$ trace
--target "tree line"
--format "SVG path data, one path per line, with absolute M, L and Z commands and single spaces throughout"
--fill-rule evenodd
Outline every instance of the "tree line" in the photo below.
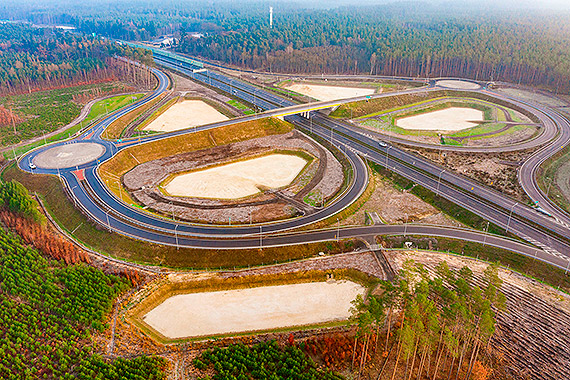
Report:
M 12 23 L 0 23 L 0 95 L 22 93 L 29 93 L 33 91 L 66 87 L 73 85 L 87 84 L 121 79 L 126 63 L 111 59 L 115 56 L 124 56 L 148 63 L 152 61 L 151 52 L 141 49 L 135 49 L 90 36 L 71 33 L 52 28 L 37 28 L 26 24 Z
M 540 20 L 519 14 L 501 14 L 501 18 L 478 13 L 471 16 L 444 13 L 441 17 L 428 12 L 414 12 L 406 8 L 378 7 L 347 8 L 330 10 L 289 11 L 279 15 L 273 28 L 261 21 L 267 17 L 263 13 L 242 15 L 220 21 L 223 32 L 209 34 L 203 38 L 195 38 L 189 35 L 182 39 L 179 50 L 186 53 L 251 69 L 290 73 L 371 74 L 422 77 L 456 76 L 489 81 L 503 81 L 548 87 L 556 91 L 570 91 L 570 52 L 567 29 L 558 27 L 559 23 L 568 24 L 564 16 L 546 15 Z
M 392 369 L 391 378 L 412 379 L 426 378 L 433 379 L 470 379 L 472 374 L 477 374 L 477 379 L 490 370 L 480 358 L 488 349 L 496 328 L 496 313 L 504 308 L 505 296 L 499 291 L 503 281 L 499 278 L 497 266 L 491 265 L 486 268 L 481 279 L 477 279 L 466 265 L 458 271 L 451 270 L 446 262 L 440 263 L 435 269 L 435 273 L 430 273 L 425 267 L 407 260 L 396 282 L 383 284 L 381 295 L 371 295 L 366 301 L 359 296 L 354 302 L 353 317 L 358 329 L 353 348 L 362 350 L 359 362 L 354 363 L 355 351 L 351 364 L 359 374 L 369 357 L 366 351 L 376 349 L 381 329 L 386 328 L 386 335 L 384 351 L 387 357 L 394 357 L 395 363 Z M 397 336 L 395 340 L 389 338 L 393 334 Z M 364 343 L 357 346 L 358 339 Z
M 274 28 L 268 26 L 268 5 L 263 2 L 252 2 L 246 7 L 225 0 L 208 3 L 186 0 L 184 8 L 177 2 L 167 0 L 157 3 L 99 4 L 59 4 L 57 9 L 48 2 L 43 7 L 30 9 L 16 5 L 0 10 L 8 18 L 22 18 L 41 23 L 61 23 L 74 25 L 82 32 L 129 40 L 151 40 L 167 33 L 181 38 L 180 51 L 205 58 L 252 69 L 292 73 L 373 74 L 427 77 L 457 76 L 483 80 L 504 81 L 546 87 L 558 92 L 570 92 L 570 39 L 568 15 L 546 11 L 526 12 L 496 8 L 480 9 L 470 6 L 461 7 L 400 3 L 381 5 L 320 8 L 304 4 L 275 4 Z M 193 32 L 201 32 L 205 37 L 195 38 Z
M 106 360 L 92 351 L 91 332 L 101 332 L 107 327 L 105 321 L 116 297 L 140 280 L 138 274 L 128 271 L 121 276 L 111 275 L 88 265 L 88 256 L 69 242 L 54 234 L 38 223 L 38 205 L 29 195 L 22 185 L 14 181 L 0 184 L 0 219 L 4 225 L 14 229 L 20 236 L 14 234 L 0 227 L 0 379 L 110 379 L 155 380 L 164 379 L 166 362 L 162 358 L 142 357 L 131 359 Z

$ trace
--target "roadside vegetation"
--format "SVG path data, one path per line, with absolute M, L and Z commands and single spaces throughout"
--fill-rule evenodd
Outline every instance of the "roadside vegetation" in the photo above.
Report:
M 100 166 L 99 173 L 104 182 L 108 182 L 111 190 L 115 192 L 118 197 L 122 197 L 126 191 L 120 189 L 117 181 L 124 174 L 136 166 L 149 161 L 182 153 L 200 150 L 265 136 L 283 134 L 288 132 L 293 128 L 290 124 L 275 118 L 264 118 L 259 120 L 244 122 L 193 133 L 190 138 L 186 135 L 181 135 L 164 139 L 157 141 L 138 145 L 122 150 L 110 160 Z
M 228 104 L 236 108 L 241 111 L 246 115 L 250 115 L 255 113 L 255 111 L 251 109 L 239 101 L 233 99 L 228 101 Z
M 537 181 L 540 188 L 547 197 L 553 202 L 567 212 L 570 212 L 570 185 L 567 184 L 570 180 L 570 169 L 569 165 L 570 157 L 570 147 L 566 147 L 548 159 L 541 165 L 537 174 Z
M 211 250 L 203 249 L 191 249 L 157 245 L 132 239 L 116 233 L 110 233 L 104 228 L 96 225 L 74 207 L 73 202 L 68 198 L 63 186 L 57 177 L 46 175 L 33 175 L 20 171 L 14 164 L 4 171 L 2 176 L 4 181 L 15 179 L 23 184 L 29 191 L 37 193 L 48 212 L 58 225 L 77 240 L 89 248 L 107 255 L 129 261 L 175 268 L 196 269 L 240 268 L 278 263 L 313 257 L 319 252 L 331 254 L 349 251 L 354 249 L 355 245 L 353 241 L 332 242 L 308 244 L 285 247 L 239 250 L 216 250 L 214 255 Z
M 540 282 L 570 294 L 570 272 L 553 266 L 536 259 L 518 254 L 510 251 L 478 243 L 438 237 L 412 236 L 403 237 L 399 236 L 382 236 L 379 242 L 389 248 L 400 249 L 406 249 L 404 245 L 404 241 L 411 241 L 419 250 L 430 250 L 444 252 L 449 252 L 457 255 L 466 256 L 482 260 L 491 263 L 498 263 L 502 266 L 513 270 L 517 272 L 535 279 Z
M 431 191 L 398 174 L 388 170 L 384 167 L 378 164 L 368 161 L 369 165 L 375 172 L 392 181 L 396 187 L 408 191 L 449 216 L 470 227 L 482 231 L 487 231 L 490 233 L 504 236 L 506 232 L 503 228 L 487 222 L 484 218 L 480 217 L 473 213 L 438 195 Z
M 166 363 L 163 359 L 143 356 L 133 359 L 106 360 L 92 350 L 91 334 L 106 329 L 106 317 L 118 295 L 130 288 L 131 284 L 126 278 L 107 274 L 82 262 L 69 265 L 67 260 L 48 259 L 32 246 L 42 244 L 37 241 L 26 241 L 0 227 L 0 302 L 3 306 L 0 310 L 0 377 L 4 379 L 33 379 L 42 378 L 65 379 L 91 379 L 95 377 L 109 379 L 164 379 Z M 20 218 L 18 226 L 25 225 L 28 230 L 36 228 L 38 215 L 33 210 L 35 203 L 19 184 L 11 182 L 2 186 L 1 193 L 4 200 L 2 218 L 6 223 L 5 213 L 11 212 L 10 218 Z

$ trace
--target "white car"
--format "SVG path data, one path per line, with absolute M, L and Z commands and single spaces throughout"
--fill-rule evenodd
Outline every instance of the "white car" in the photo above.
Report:
M 37 168 L 35 164 L 31 162 L 29 162 L 29 168 L 33 170 Z
M 387 144 L 382 141 L 379 141 L 378 144 L 379 146 L 384 148 L 387 147 Z

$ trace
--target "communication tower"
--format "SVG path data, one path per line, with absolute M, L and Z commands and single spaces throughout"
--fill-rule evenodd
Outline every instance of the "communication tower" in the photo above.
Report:
M 273 7 L 270 7 L 269 10 L 269 18 L 270 26 L 272 29 L 273 21 Z

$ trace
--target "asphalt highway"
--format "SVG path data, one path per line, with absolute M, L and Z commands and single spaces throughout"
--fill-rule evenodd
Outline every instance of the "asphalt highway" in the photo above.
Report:
M 153 70 L 159 81 L 159 87 L 149 96 L 113 114 L 74 140 L 58 143 L 63 144 L 76 141 L 102 143 L 106 149 L 104 155 L 96 161 L 73 168 L 55 170 L 37 168 L 34 172 L 61 175 L 78 206 L 101 224 L 112 230 L 127 236 L 151 242 L 188 247 L 213 248 L 244 248 L 298 244 L 342 238 L 379 234 L 409 234 L 443 236 L 482 242 L 531 256 L 564 268 L 570 248 L 563 238 L 570 237 L 570 232 L 566 226 L 540 214 L 531 208 L 517 204 L 509 198 L 461 176 L 447 172 L 435 164 L 390 145 L 381 148 L 376 139 L 364 135 L 349 125 L 312 112 L 310 121 L 297 115 L 287 116 L 287 120 L 332 142 L 344 154 L 352 165 L 353 179 L 348 189 L 331 204 L 314 214 L 286 221 L 260 225 L 223 227 L 182 223 L 152 215 L 125 204 L 108 191 L 97 174 L 98 163 L 108 159 L 119 150 L 129 146 L 181 134 L 190 134 L 195 131 L 267 116 L 306 112 L 314 109 L 315 105 L 296 105 L 291 101 L 247 83 L 210 71 L 194 73 L 190 67 L 161 59 L 160 64 L 183 73 L 208 85 L 222 90 L 268 112 L 193 129 L 130 140 L 125 143 L 107 141 L 101 136 L 106 127 L 117 118 L 150 101 L 168 89 L 168 78 L 159 70 Z M 296 233 L 284 235 L 282 233 L 332 216 L 350 205 L 362 192 L 368 180 L 366 167 L 359 156 L 372 160 L 395 171 L 475 213 L 544 248 L 539 250 L 528 245 L 479 232 L 420 225 L 392 226 L 378 226 Z M 20 168 L 30 171 L 28 164 L 39 153 L 58 144 L 52 145 L 33 150 L 19 161 Z M 570 127 L 560 126 L 564 119 L 552 117 L 550 110 L 540 110 L 527 105 L 534 113 L 541 112 L 560 130 L 570 131 Z M 85 181 L 79 181 L 72 171 L 85 168 Z M 433 87 L 406 91 L 408 92 L 431 91 Z M 549 157 L 550 150 L 544 149 L 541 159 Z M 281 107 L 290 107 L 285 113 Z M 538 226 L 554 233 L 542 231 Z M 392 96 L 399 93 L 391 93 L 383 96 Z

